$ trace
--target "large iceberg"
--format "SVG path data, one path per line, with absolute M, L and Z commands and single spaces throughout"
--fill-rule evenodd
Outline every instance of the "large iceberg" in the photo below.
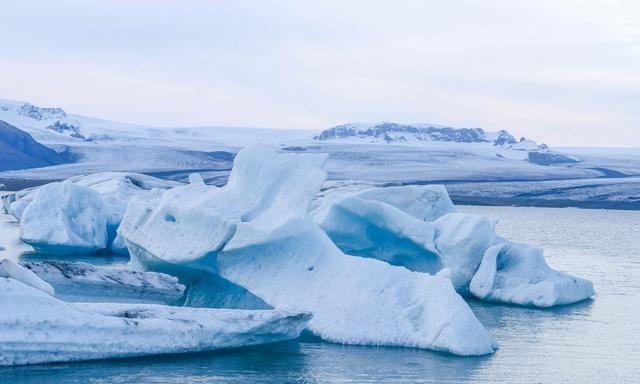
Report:
M 106 172 L 91 175 L 75 177 L 61 183 L 53 183 L 3 196 L 3 205 L 6 212 L 11 214 L 19 220 L 24 235 L 23 239 L 39 251 L 46 253 L 91 253 L 106 248 L 118 253 L 126 253 L 126 247 L 116 233 L 129 201 L 134 197 L 143 197 L 157 190 L 165 190 L 181 184 L 172 181 L 168 181 L 141 174 L 114 172 Z
M 252 345 L 297 338 L 311 315 L 272 310 L 262 311 L 188 308 L 184 307 L 172 307 L 150 304 L 66 303 L 33 286 L 0 272 L 0 349 L 0 366 L 113 358 L 171 353 L 195 352 Z
M 493 352 L 496 346 L 494 341 L 456 291 L 448 278 L 415 272 L 376 260 L 345 255 L 308 216 L 309 204 L 324 181 L 326 175 L 321 169 L 325 156 L 278 153 L 270 148 L 260 146 L 244 149 L 238 153 L 228 184 L 222 188 L 194 184 L 155 194 L 153 199 L 132 199 L 119 230 L 132 255 L 132 264 L 144 269 L 161 271 L 199 279 L 204 274 L 219 277 L 235 290 L 242 289 L 274 308 L 314 313 L 307 329 L 326 340 L 352 344 L 405 346 L 433 349 L 464 355 L 479 355 Z M 186 295 L 222 295 L 224 291 L 204 291 L 191 284 Z
M 470 288 L 472 294 L 483 300 L 537 307 L 548 307 L 572 303 L 590 298 L 595 293 L 591 282 L 550 268 L 545 261 L 542 248 L 507 242 L 493 246 L 486 250 L 481 264 L 471 282 Z

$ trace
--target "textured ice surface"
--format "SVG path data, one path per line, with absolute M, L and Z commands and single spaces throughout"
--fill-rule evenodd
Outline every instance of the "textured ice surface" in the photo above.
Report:
M 41 279 L 30 270 L 8 259 L 0 260 L 0 278 L 11 278 L 19 281 L 31 287 L 35 288 L 52 296 L 55 292 L 54 288 L 49 284 Z
M 434 243 L 440 255 L 443 265 L 451 269 L 451 279 L 457 290 L 464 294 L 468 293 L 468 286 L 483 257 L 485 250 L 495 243 L 495 224 L 483 216 L 459 213 L 449 213 L 435 221 L 435 232 Z
M 70 181 L 52 183 L 39 188 L 33 197 L 33 201 L 27 206 L 20 218 L 21 234 L 21 239 L 32 246 L 38 251 L 49 254 L 72 253 L 90 253 L 106 248 L 108 244 L 107 224 L 109 220 L 109 214 L 102 198 L 97 192 L 89 188 L 75 184 Z
M 150 304 L 74 304 L 65 302 L 12 278 L 0 277 L 0 353 L 0 365 L 12 365 L 87 360 L 173 353 L 194 352 L 259 344 L 294 338 L 298 336 L 309 318 L 308 314 L 296 314 L 280 311 L 257 311 L 206 309 L 161 306 Z
M 361 192 L 329 195 L 321 206 L 312 212 L 314 219 L 342 251 L 348 254 L 379 259 L 394 265 L 403 266 L 413 271 L 435 274 L 443 268 L 450 268 L 452 282 L 458 291 L 468 294 L 468 285 L 482 259 L 484 251 L 495 242 L 494 224 L 482 216 L 457 213 L 443 186 L 404 186 L 387 188 L 375 188 Z M 436 220 L 431 222 L 423 219 Z
M 414 272 L 379 261 L 346 255 L 338 249 L 324 232 L 306 216 L 309 205 L 326 177 L 320 168 L 325 160 L 323 156 L 315 156 L 278 153 L 267 147 L 256 147 L 239 151 L 228 185 L 222 188 L 196 185 L 175 188 L 152 200 L 133 199 L 119 230 L 129 248 L 134 264 L 144 268 L 179 273 L 200 271 L 219 276 L 238 287 L 242 287 L 275 308 L 311 312 L 315 315 L 308 327 L 312 332 L 329 341 L 353 344 L 406 346 L 434 349 L 464 355 L 486 354 L 494 351 L 495 343 L 447 279 Z M 219 295 L 221 291 L 212 291 L 211 295 Z M 189 289 L 189 296 L 198 291 Z
M 14 193 L 3 197 L 3 204 L 7 212 L 13 215 L 21 221 L 21 228 L 37 240 L 36 249 L 48 253 L 90 253 L 100 249 L 107 248 L 117 253 L 126 253 L 126 247 L 120 238 L 116 237 L 116 231 L 121 221 L 129 201 L 133 197 L 144 197 L 153 191 L 171 188 L 180 184 L 172 181 L 168 181 L 145 175 L 132 173 L 107 172 L 71 178 L 64 182 L 66 186 L 62 187 L 60 183 L 55 183 Z M 54 238 L 47 238 L 55 228 L 89 237 L 90 233 L 84 234 L 78 233 L 82 228 L 87 227 L 87 223 L 93 220 L 93 230 L 102 232 L 105 213 L 107 218 L 104 227 L 107 235 L 104 242 L 102 235 L 96 236 L 93 245 L 88 237 L 82 243 L 77 237 L 69 236 L 67 240 L 59 234 Z M 36 208 L 30 210 L 30 228 L 24 228 L 28 223 L 23 220 L 23 214 L 35 200 Z M 38 220 L 39 224 L 34 226 L 32 218 L 40 214 L 49 215 Z M 75 224 L 77 228 L 67 229 L 69 225 L 73 226 L 78 219 L 84 222 Z M 67 227 L 59 225 L 61 222 L 68 223 Z M 28 243 L 34 243 L 30 237 Z
M 441 185 L 409 185 L 411 186 L 377 188 L 373 188 L 357 194 L 358 197 L 367 200 L 373 200 L 383 202 L 393 206 L 415 217 L 424 221 L 433 221 L 448 213 L 455 212 L 456 210 L 449 196 L 445 187 Z
M 90 297 L 91 301 L 110 302 L 142 302 L 163 304 L 176 302 L 181 298 L 185 288 L 175 277 L 160 273 L 150 272 L 140 272 L 110 267 L 96 266 L 87 263 L 79 262 L 44 261 L 22 263 L 23 266 L 54 287 L 56 292 L 55 296 L 66 301 L 86 301 Z
M 470 288 L 473 295 L 483 300 L 501 302 L 538 307 L 549 307 L 557 305 L 569 304 L 587 299 L 595 294 L 592 283 L 588 281 L 553 269 L 548 266 L 543 256 L 543 249 L 516 243 L 504 243 L 490 247 L 486 252 L 479 268 L 471 282 Z
M 493 352 L 496 344 L 464 301 L 456 292 L 448 279 L 410 271 L 405 268 L 392 266 L 378 260 L 349 256 L 341 252 L 320 228 L 308 219 L 294 219 L 274 231 L 259 236 L 253 231 L 239 231 L 218 258 L 218 268 L 223 277 L 246 288 L 275 307 L 295 311 L 308 311 L 314 314 L 307 329 L 326 340 L 349 344 L 404 346 L 432 349 L 463 355 L 479 355 Z

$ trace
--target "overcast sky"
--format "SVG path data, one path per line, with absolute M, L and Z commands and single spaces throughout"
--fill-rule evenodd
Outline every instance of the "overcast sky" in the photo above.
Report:
M 433 1 L 213 1 L 105 0 L 51 1 L 3 0 L 0 4 L 0 98 L 29 101 L 42 106 L 59 106 L 74 113 L 121 121 L 164 126 L 213 125 L 321 129 L 350 121 L 426 122 L 491 130 L 507 129 L 514 134 L 559 145 L 640 146 L 640 0 Z

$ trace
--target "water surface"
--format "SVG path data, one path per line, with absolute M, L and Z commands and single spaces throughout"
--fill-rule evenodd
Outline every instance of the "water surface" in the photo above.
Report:
M 257 347 L 210 353 L 82 363 L 0 368 L 0 383 L 209 383 L 412 383 L 417 382 L 432 383 L 640 383 L 640 212 L 546 208 L 486 207 L 459 207 L 464 212 L 481 214 L 500 220 L 497 227 L 499 234 L 516 241 L 543 246 L 550 266 L 593 280 L 597 293 L 595 299 L 574 305 L 544 310 L 523 308 L 471 301 L 470 305 L 480 320 L 499 343 L 501 349 L 490 357 L 459 357 L 415 349 L 345 346 L 321 342 L 312 338 Z

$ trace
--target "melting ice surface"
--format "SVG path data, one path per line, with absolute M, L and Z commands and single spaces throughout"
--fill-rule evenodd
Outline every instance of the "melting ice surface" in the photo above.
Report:
M 552 267 L 573 273 L 593 281 L 598 293 L 595 299 L 569 306 L 541 310 L 471 301 L 471 308 L 501 346 L 494 355 L 463 358 L 416 349 L 344 346 L 309 339 L 223 352 L 88 363 L 0 368 L 0 383 L 85 383 L 90 376 L 93 383 L 153 383 L 174 381 L 184 383 L 218 382 L 225 383 L 321 383 L 332 382 L 355 383 L 401 382 L 464 383 L 530 382 L 601 383 L 605 382 L 634 383 L 639 382 L 640 350 L 640 279 L 640 225 L 640 212 L 594 210 L 496 207 L 459 207 L 460 212 L 481 214 L 500 220 L 497 229 L 498 234 L 517 242 L 535 244 L 545 249 L 545 257 Z

